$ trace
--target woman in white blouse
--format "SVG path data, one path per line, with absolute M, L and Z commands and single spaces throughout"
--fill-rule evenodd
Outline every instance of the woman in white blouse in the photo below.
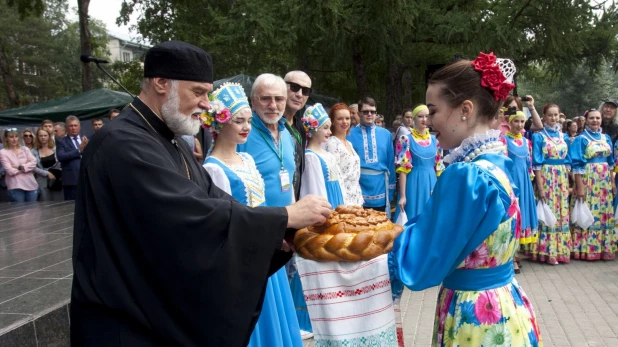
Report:
M 401 126 L 397 129 L 394 137 L 394 141 L 396 141 L 402 137 L 400 136 L 405 136 L 410 134 L 412 133 L 412 129 L 414 125 L 414 119 L 412 109 L 406 109 L 403 113 Z
M 332 134 L 325 145 L 325 149 L 334 156 L 340 167 L 340 171 L 343 178 L 344 188 L 344 204 L 349 205 L 363 206 L 364 202 L 359 182 L 360 178 L 360 159 L 350 143 L 346 138 L 350 131 L 351 117 L 351 112 L 347 105 L 343 103 L 337 103 L 330 108 L 329 117 L 332 123 L 331 128 Z

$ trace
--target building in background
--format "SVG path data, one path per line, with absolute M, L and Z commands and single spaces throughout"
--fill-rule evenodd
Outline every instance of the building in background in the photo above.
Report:
M 142 57 L 151 46 L 131 41 L 130 38 L 119 35 L 114 33 L 108 32 L 109 39 L 107 45 L 109 52 L 110 63 L 119 61 L 124 62 L 128 62 L 136 60 L 141 60 Z

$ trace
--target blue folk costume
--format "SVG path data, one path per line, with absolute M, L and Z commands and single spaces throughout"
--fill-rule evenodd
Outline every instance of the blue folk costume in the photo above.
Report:
M 535 179 L 542 179 L 547 204 L 557 221 L 553 228 L 539 222 L 539 233 L 537 242 L 531 243 L 530 250 L 530 258 L 555 265 L 561 262 L 566 264 L 570 261 L 572 244 L 569 223 L 569 188 L 568 173 L 571 168 L 571 160 L 569 154 L 570 141 L 568 135 L 562 133 L 560 123 L 553 126 L 546 125 L 544 129 L 533 134 L 533 143 L 532 160 L 533 170 L 541 172 Z
M 405 191 L 406 203 L 404 208 L 407 218 L 411 218 L 415 216 L 420 212 L 430 196 L 438 177 L 444 169 L 442 158 L 442 150 L 435 136 L 428 133 L 421 135 L 414 128 L 410 134 L 401 136 L 396 145 L 396 158 L 397 174 L 402 173 L 406 174 L 406 189 Z M 397 220 L 400 213 L 400 207 L 398 204 L 397 207 L 394 220 Z M 413 111 L 413 118 L 416 114 Z
M 533 178 L 531 153 L 532 151 L 532 142 L 526 138 L 521 134 L 514 134 L 508 131 L 504 137 L 508 152 L 508 156 L 513 162 L 513 168 L 511 172 L 514 184 L 519 190 L 519 204 L 521 215 L 521 225 L 522 233 L 520 239 L 520 243 L 525 254 L 530 254 L 530 244 L 538 242 L 538 222 L 536 210 L 536 204 L 531 177 Z M 524 116 L 523 112 L 519 111 L 513 117 Z
M 467 344 L 493 346 L 497 335 L 501 336 L 504 345 L 531 346 L 539 344 L 540 336 L 532 306 L 514 276 L 513 259 L 518 247 L 519 228 L 517 224 L 518 205 L 516 196 L 518 192 L 512 185 L 511 171 L 512 161 L 504 155 L 504 147 L 500 139 L 500 130 L 491 130 L 483 134 L 477 134 L 465 140 L 462 145 L 444 158 L 445 163 L 450 164 L 438 179 L 432 195 L 420 214 L 409 221 L 405 229 L 395 242 L 393 249 L 394 259 L 398 278 L 409 288 L 417 291 L 442 284 L 439 294 L 435 320 L 433 346 L 450 346 Z
M 344 204 L 342 180 L 339 168 L 333 156 L 327 152 L 321 154 L 307 149 L 305 155 L 305 167 L 302 178 L 302 183 L 300 195 L 302 197 L 311 194 L 320 195 L 328 200 L 333 209 L 340 205 Z M 328 115 L 321 104 L 318 103 L 311 107 L 307 108 L 302 119 L 306 131 L 309 136 L 323 126 L 329 119 Z
M 283 267 L 268 279 L 261 313 L 250 339 L 249 346 L 254 347 L 281 346 L 302 346 L 298 324 L 295 315 L 292 298 L 285 270 Z M 243 165 L 237 166 L 229 166 L 217 158 L 211 156 L 207 157 L 204 166 L 217 186 L 231 195 L 241 203 L 251 206 L 266 206 L 266 199 L 265 182 L 257 168 L 254 160 L 249 153 L 237 152 L 243 161 Z M 212 94 L 214 98 L 212 110 L 215 112 L 224 108 L 229 111 L 228 123 L 236 113 L 245 107 L 250 108 L 247 99 L 241 86 L 237 84 L 225 84 Z M 209 127 L 216 137 L 216 133 L 224 126 L 225 122 L 217 122 L 217 117 L 213 115 L 208 121 Z
M 393 142 L 391 133 L 387 130 L 374 124 L 367 126 L 361 124 L 351 129 L 347 138 L 352 145 L 355 151 L 359 154 L 361 170 L 360 184 L 363 196 L 365 202 L 364 207 L 373 208 L 385 206 L 387 215 L 390 216 L 390 201 L 392 201 L 395 188 L 396 178 L 395 174 Z
M 397 347 L 397 341 L 393 305 L 391 298 L 387 256 L 383 255 L 368 261 L 322 262 L 296 257 L 298 271 L 292 280 L 292 290 L 301 329 L 313 332 L 316 346 L 355 346 L 366 345 L 390 347 Z M 333 208 L 344 204 L 344 187 L 338 164 L 332 155 L 327 152 L 321 153 L 307 149 L 305 155 L 305 166 L 302 178 L 301 197 L 310 194 L 320 195 L 326 198 Z M 307 133 L 312 134 L 329 123 L 329 116 L 319 103 L 306 110 L 302 120 Z
M 343 204 L 343 197 L 342 190 L 339 179 L 340 176 L 337 164 L 331 154 L 327 153 L 323 156 L 311 150 L 307 149 L 305 152 L 305 165 L 301 180 L 302 182 L 300 196 L 301 198 L 310 194 L 320 195 L 328 200 L 333 209 L 342 204 Z M 291 283 L 292 294 L 294 299 L 298 321 L 301 329 L 308 332 L 313 332 L 309 314 L 305 300 L 299 273 L 297 271 L 293 277 Z M 324 125 L 329 118 L 328 115 L 320 103 L 306 109 L 301 120 L 308 136 Z
M 618 162 L 618 141 L 616 141 L 613 145 L 613 149 L 614 163 Z M 618 207 L 618 195 L 617 193 L 614 197 L 613 204 L 614 210 L 615 212 Z M 616 173 L 615 178 L 615 183 L 618 187 L 618 165 L 615 165 L 613 171 Z M 618 224 L 618 220 L 614 220 L 616 221 L 614 222 Z
M 611 139 L 609 135 L 601 133 L 601 129 L 594 131 L 587 126 L 584 131 L 574 139 L 569 150 L 572 162 L 573 173 L 581 175 L 585 191 L 585 201 L 594 218 L 593 224 L 587 229 L 582 229 L 579 225 L 571 224 L 572 244 L 572 255 L 574 259 L 591 260 L 610 260 L 615 258 L 616 246 L 616 234 L 614 222 L 613 194 L 611 176 L 614 166 L 614 158 L 612 151 Z M 577 199 L 572 199 L 571 205 L 573 208 Z

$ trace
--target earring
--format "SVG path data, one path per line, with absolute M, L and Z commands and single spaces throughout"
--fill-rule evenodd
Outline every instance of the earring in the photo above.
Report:
M 467 117 L 465 116 L 464 115 L 461 119 L 462 121 L 466 121 Z

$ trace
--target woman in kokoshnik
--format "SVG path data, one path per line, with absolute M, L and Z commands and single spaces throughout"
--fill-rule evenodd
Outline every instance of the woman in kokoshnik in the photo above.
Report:
M 247 98 L 241 85 L 233 83 L 226 83 L 212 93 L 211 109 L 203 114 L 201 118 L 205 128 L 211 131 L 213 143 L 203 166 L 209 173 L 214 183 L 240 202 L 253 207 L 258 206 L 265 206 L 265 190 L 264 181 L 255 164 L 254 160 L 248 153 L 236 152 L 237 145 L 246 142 L 251 128 L 252 113 Z M 268 278 L 265 295 L 260 316 L 250 338 L 249 347 L 291 346 L 296 347 L 303 347 L 298 323 L 294 310 L 294 306 L 285 269 L 284 267 Z

